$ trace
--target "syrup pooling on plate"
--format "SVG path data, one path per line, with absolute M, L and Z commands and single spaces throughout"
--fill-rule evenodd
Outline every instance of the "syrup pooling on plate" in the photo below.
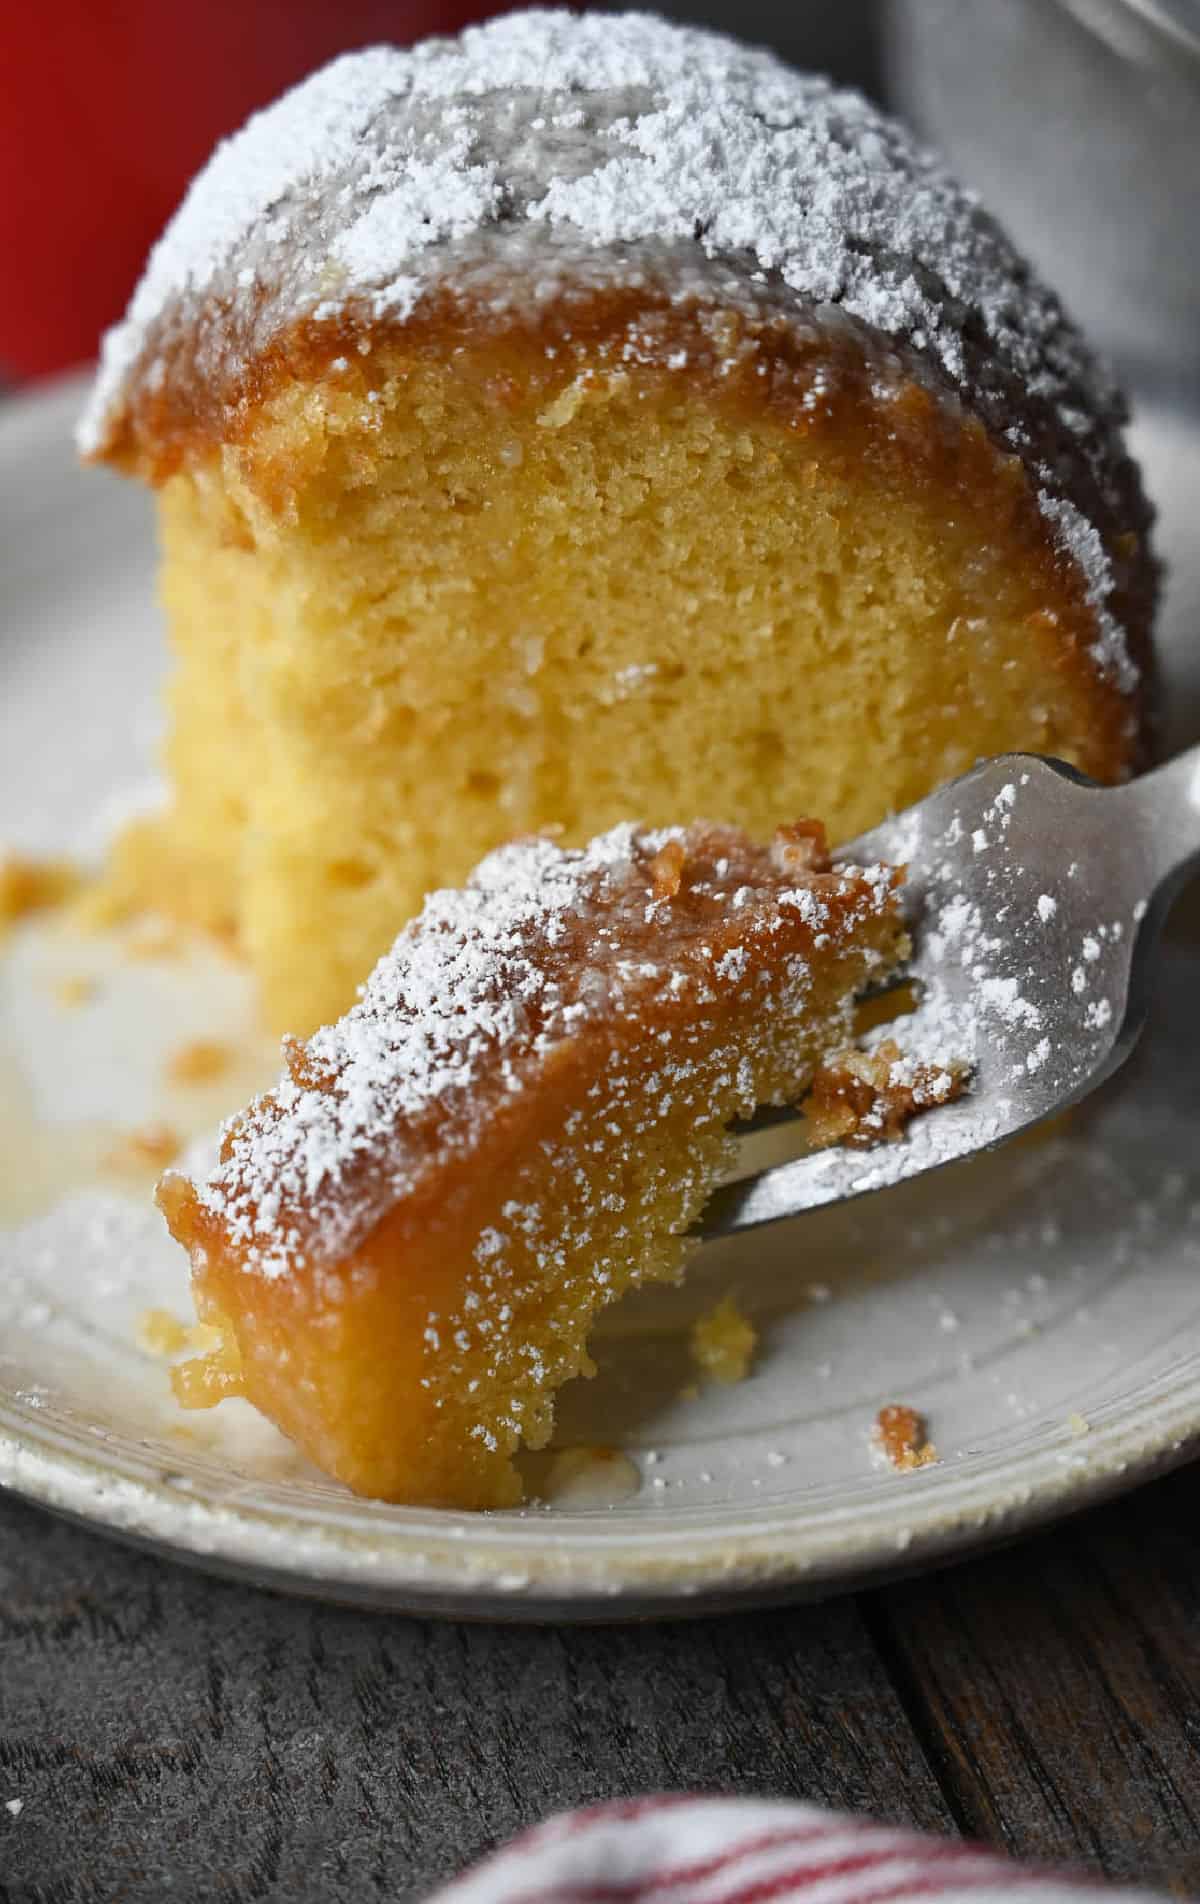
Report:
M 30 1220 L 73 1191 L 92 1186 L 147 1199 L 163 1169 L 275 1071 L 277 1049 L 256 1024 L 246 975 L 203 943 L 174 931 L 153 957 L 145 956 L 149 935 L 142 921 L 103 930 L 79 922 L 70 905 L 15 924 L 0 946 L 0 1226 Z

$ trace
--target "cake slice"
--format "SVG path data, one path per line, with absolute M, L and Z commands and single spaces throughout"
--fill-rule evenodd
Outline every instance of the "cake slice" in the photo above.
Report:
M 761 1104 L 796 1102 L 824 1058 L 848 1043 L 856 994 L 894 967 L 905 947 L 891 867 L 831 869 L 819 826 L 782 827 L 768 848 L 732 828 L 704 824 L 654 831 L 621 825 L 577 850 L 537 838 L 494 851 L 461 890 L 436 892 L 372 973 L 358 1004 L 337 1024 L 287 1048 L 287 1076 L 226 1128 L 218 1166 L 204 1182 L 168 1174 L 158 1195 L 173 1236 L 190 1251 L 198 1314 L 222 1333 L 213 1356 L 176 1371 L 180 1398 L 194 1406 L 241 1393 L 289 1434 L 320 1467 L 361 1493 L 397 1501 L 474 1508 L 506 1506 L 521 1498 L 514 1450 L 546 1444 L 557 1388 L 590 1368 L 586 1342 L 595 1315 L 633 1285 L 678 1276 L 689 1246 L 687 1233 L 733 1155 L 729 1124 Z
M 532 10 L 411 49 L 377 47 L 334 62 L 222 144 L 170 224 L 123 323 L 112 335 L 80 439 L 87 454 L 149 482 L 158 493 L 164 601 L 177 670 L 170 690 L 168 810 L 133 824 L 114 855 L 114 897 L 198 920 L 238 941 L 277 1028 L 302 1034 L 342 1012 L 402 921 L 504 839 L 557 824 L 578 845 L 635 811 L 653 825 L 711 810 L 763 837 L 781 812 L 820 812 L 836 844 L 996 752 L 1053 753 L 1101 780 L 1120 779 L 1145 759 L 1155 581 L 1148 508 L 1122 438 L 1123 403 L 1060 308 L 972 197 L 868 101 L 731 40 L 646 16 Z

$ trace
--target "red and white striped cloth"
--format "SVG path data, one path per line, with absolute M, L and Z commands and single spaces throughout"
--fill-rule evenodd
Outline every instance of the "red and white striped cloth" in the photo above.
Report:
M 1032 1904 L 1108 1904 L 1148 1897 L 1146 1893 L 1100 1886 L 1079 1875 L 1015 1864 L 985 1848 L 899 1829 L 801 1804 L 667 1795 L 609 1803 L 559 1816 L 511 1842 L 442 1890 L 433 1904 L 908 1904 L 1007 1903 L 1028 1897 Z

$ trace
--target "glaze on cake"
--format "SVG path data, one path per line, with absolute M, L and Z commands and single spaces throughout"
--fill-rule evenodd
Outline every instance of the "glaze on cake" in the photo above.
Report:
M 653 19 L 514 13 L 448 41 L 348 55 L 284 98 L 217 151 L 153 255 L 126 322 L 110 336 L 81 447 L 160 486 L 167 604 L 180 661 L 170 756 L 175 803 L 164 824 L 132 833 L 120 867 L 128 889 L 236 932 L 260 975 L 272 1017 L 303 1030 L 342 1007 L 404 913 L 508 834 L 557 822 L 579 840 L 628 814 L 712 810 L 764 832 L 778 810 L 823 810 L 835 839 L 858 830 L 984 754 L 1016 747 L 1057 753 L 1110 780 L 1142 757 L 1154 580 L 1146 506 L 1121 438 L 1124 404 L 1074 328 L 977 202 L 867 101 L 721 37 Z

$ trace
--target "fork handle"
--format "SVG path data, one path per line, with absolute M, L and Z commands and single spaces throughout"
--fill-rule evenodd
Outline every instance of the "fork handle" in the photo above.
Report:
M 1200 745 L 1196 745 L 1158 768 L 1136 779 L 1121 790 L 1121 801 L 1139 835 L 1149 879 L 1146 897 L 1155 896 L 1165 904 L 1184 883 L 1189 873 L 1200 865 Z

